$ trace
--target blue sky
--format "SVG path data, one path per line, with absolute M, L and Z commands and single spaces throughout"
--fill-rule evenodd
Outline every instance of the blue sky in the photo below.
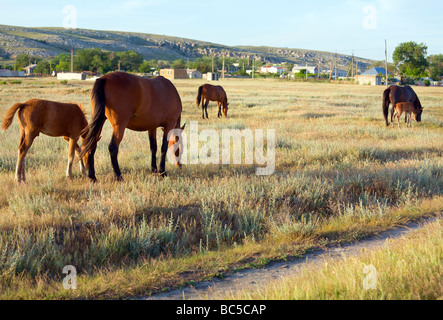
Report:
M 71 5 L 76 9 L 77 28 L 140 32 L 183 37 L 228 45 L 241 45 L 270 46 L 319 50 L 349 54 L 354 52 L 356 56 L 380 60 L 384 60 L 384 40 L 388 40 L 388 59 L 392 61 L 392 52 L 399 43 L 408 41 L 423 42 L 428 46 L 428 54 L 443 53 L 443 0 L 374 0 L 370 1 L 360 0 L 327 1 L 323 0 L 290 1 L 278 0 L 271 1 L 253 0 L 240 0 L 214 1 L 192 0 L 188 1 L 166 0 L 51 1 L 47 0 L 31 1 L 20 1 L 0 0 L 0 24 L 14 25 L 30 27 L 61 27 L 71 11 L 63 13 L 64 6 Z

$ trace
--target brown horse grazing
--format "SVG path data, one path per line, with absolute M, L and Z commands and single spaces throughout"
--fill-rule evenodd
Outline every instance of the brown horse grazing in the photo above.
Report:
M 113 131 L 109 149 L 112 165 L 118 181 L 122 180 L 121 173 L 117 159 L 119 147 L 126 128 L 136 131 L 148 131 L 152 155 L 151 164 L 152 172 L 157 173 L 156 156 L 157 148 L 156 129 L 161 126 L 164 131 L 161 149 L 160 174 L 166 176 L 165 165 L 166 153 L 168 149 L 167 135 L 172 129 L 180 129 L 182 106 L 180 97 L 174 85 L 168 80 L 162 77 L 148 79 L 122 72 L 114 72 L 97 79 L 91 94 L 92 120 L 86 131 L 87 135 L 80 155 L 89 154 L 88 161 L 89 177 L 93 182 L 97 181 L 95 174 L 94 161 L 94 156 L 101 131 L 106 119 L 110 121 Z M 177 166 L 181 166 L 177 154 L 175 158 Z M 170 147 L 176 142 L 171 140 L 168 147 Z
M 221 110 L 222 105 L 223 107 L 223 112 L 225 117 L 227 117 L 228 106 L 227 97 L 225 90 L 220 86 L 215 86 L 208 84 L 201 85 L 198 90 L 198 93 L 196 101 L 197 107 L 202 103 L 202 116 L 205 120 L 205 112 L 208 119 L 207 107 L 210 101 L 216 101 L 219 109 L 218 112 L 219 119 L 222 115 Z
M 417 117 L 420 117 L 422 112 L 423 108 L 417 109 L 415 105 L 413 103 L 409 102 L 398 102 L 400 103 L 396 103 L 394 107 L 395 109 L 394 120 L 397 116 L 398 128 L 400 128 L 400 117 L 403 112 L 407 113 L 406 114 L 406 116 L 407 128 L 408 126 L 412 127 L 411 118 L 411 114 L 414 114 L 414 118 L 417 119 Z
M 72 174 L 72 166 L 75 153 L 79 154 L 81 150 L 77 143 L 80 136 L 84 139 L 80 132 L 86 128 L 88 124 L 84 112 L 77 104 L 67 103 L 62 103 L 37 99 L 33 99 L 23 103 L 18 103 L 12 106 L 8 112 L 3 122 L 2 126 L 3 130 L 7 130 L 10 126 L 13 120 L 14 115 L 18 110 L 18 118 L 20 129 L 20 142 L 15 177 L 18 182 L 25 181 L 25 172 L 24 159 L 35 138 L 41 133 L 49 136 L 56 137 L 63 136 L 65 140 L 69 142 L 68 165 L 66 173 L 67 177 L 71 178 Z M 82 157 L 80 157 L 80 166 L 83 174 L 86 175 L 86 171 Z M 87 162 L 87 156 L 83 159 Z
M 389 104 L 392 103 L 393 107 L 391 110 L 391 122 L 393 126 L 393 116 L 395 105 L 399 102 L 412 102 L 417 110 L 421 110 L 423 109 L 421 105 L 420 101 L 413 89 L 409 86 L 399 87 L 401 86 L 392 85 L 384 91 L 383 96 L 383 103 L 382 107 L 385 120 L 387 126 L 389 126 L 388 118 L 389 108 Z M 419 122 L 421 121 L 421 111 L 420 114 L 416 116 L 416 121 Z

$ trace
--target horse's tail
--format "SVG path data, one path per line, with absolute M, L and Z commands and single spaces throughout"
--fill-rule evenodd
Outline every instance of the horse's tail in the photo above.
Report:
M 202 86 L 200 86 L 198 90 L 198 94 L 196 100 L 196 104 L 198 108 L 199 106 L 201 101 L 201 97 L 203 88 L 203 84 Z
M 387 126 L 389 126 L 388 119 L 389 108 L 390 98 L 390 88 L 388 88 L 384 90 L 383 97 L 383 106 L 382 104 L 383 113 L 385 120 Z
M 26 106 L 26 104 L 22 103 L 16 103 L 10 108 L 6 116 L 3 121 L 2 125 L 2 129 L 5 130 L 6 130 L 9 128 L 13 121 L 13 118 L 16 112 Z
M 105 87 L 106 79 L 97 79 L 93 88 L 91 96 L 94 103 L 94 113 L 92 117 L 91 123 L 82 131 L 82 135 L 87 134 L 83 144 L 81 153 L 79 158 L 82 158 L 85 154 L 89 152 L 94 148 L 95 148 L 97 143 L 100 138 L 99 136 L 101 132 L 104 122 L 106 121 L 105 110 L 106 101 L 105 96 Z

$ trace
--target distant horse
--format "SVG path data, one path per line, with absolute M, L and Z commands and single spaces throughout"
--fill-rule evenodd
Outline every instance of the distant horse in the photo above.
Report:
M 41 133 L 49 136 L 56 137 L 63 136 L 65 140 L 69 142 L 68 165 L 66 173 L 67 177 L 71 178 L 72 174 L 72 166 L 75 153 L 79 154 L 81 150 L 77 143 L 79 138 L 84 139 L 84 135 L 81 135 L 81 131 L 86 128 L 88 124 L 84 112 L 77 104 L 67 103 L 62 103 L 37 99 L 33 99 L 23 103 L 18 103 L 13 105 L 8 112 L 3 122 L 2 126 L 3 130 L 7 130 L 10 126 L 13 120 L 14 115 L 18 110 L 18 118 L 20 129 L 20 142 L 15 177 L 18 182 L 25 181 L 25 167 L 24 163 L 25 157 L 35 138 Z M 82 157 L 80 157 L 80 167 L 84 175 L 86 175 L 86 171 Z M 87 163 L 87 156 L 83 158 Z
M 210 101 L 216 101 L 219 109 L 218 114 L 219 119 L 222 115 L 221 108 L 223 105 L 223 113 L 226 118 L 227 116 L 228 107 L 227 96 L 225 90 L 220 86 L 215 86 L 208 84 L 201 85 L 198 90 L 198 93 L 196 101 L 197 107 L 202 103 L 202 118 L 205 119 L 205 112 L 208 119 L 207 107 Z
M 416 107 L 413 103 L 409 102 L 398 102 L 400 103 L 396 103 L 394 107 L 395 109 L 394 120 L 397 116 L 398 128 L 400 128 L 400 117 L 403 112 L 406 113 L 406 117 L 407 127 L 409 126 L 412 127 L 411 118 L 412 114 L 414 114 L 414 118 L 417 119 L 417 117 L 420 117 L 422 112 L 423 108 L 416 108 Z
M 164 131 L 161 149 L 160 174 L 166 177 L 165 164 L 166 155 L 168 148 L 168 133 L 174 129 L 180 129 L 182 106 L 180 97 L 174 85 L 168 80 L 162 77 L 148 79 L 122 72 L 114 72 L 97 79 L 91 93 L 92 120 L 86 131 L 87 135 L 80 155 L 89 154 L 88 161 L 89 177 L 93 182 L 97 181 L 95 174 L 94 161 L 94 155 L 104 122 L 108 119 L 112 126 L 112 136 L 109 148 L 112 164 L 117 180 L 123 180 L 117 158 L 120 144 L 126 128 L 136 131 L 148 131 L 152 155 L 151 162 L 151 169 L 153 173 L 157 173 L 156 156 L 157 149 L 156 130 L 160 126 Z M 177 141 L 178 134 L 175 141 L 169 140 L 169 148 Z M 180 167 L 179 158 L 176 152 L 176 164 Z
M 396 103 L 401 102 L 412 102 L 417 110 L 423 109 L 421 105 L 420 101 L 413 89 L 409 86 L 399 87 L 401 86 L 392 85 L 384 91 L 383 96 L 383 103 L 382 107 L 385 120 L 387 126 L 389 126 L 388 118 L 389 108 L 389 104 L 392 103 L 393 107 L 391 110 L 391 122 L 393 126 L 393 116 L 394 110 Z M 421 121 L 421 113 L 416 117 L 416 121 L 419 122 Z

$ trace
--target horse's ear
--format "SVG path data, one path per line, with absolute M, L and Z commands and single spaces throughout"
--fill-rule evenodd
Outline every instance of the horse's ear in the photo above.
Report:
M 184 130 L 186 125 L 186 122 L 181 128 L 181 130 Z

